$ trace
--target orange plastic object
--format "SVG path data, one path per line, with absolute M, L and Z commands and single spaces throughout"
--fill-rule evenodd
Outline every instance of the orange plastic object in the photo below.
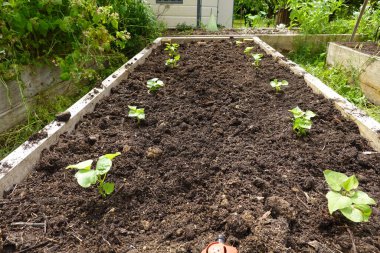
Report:
M 222 243 L 218 242 L 214 242 L 210 244 L 201 252 L 204 253 L 238 253 L 237 249 L 231 246 L 228 246 Z

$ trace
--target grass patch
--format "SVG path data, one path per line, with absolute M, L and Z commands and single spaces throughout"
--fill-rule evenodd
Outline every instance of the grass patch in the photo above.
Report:
M 302 45 L 295 51 L 290 53 L 288 57 L 295 62 L 301 65 L 308 72 L 322 80 L 326 84 L 348 100 L 364 111 L 370 116 L 379 122 L 380 122 L 380 106 L 377 106 L 372 103 L 366 98 L 361 89 L 359 83 L 359 72 L 356 70 L 348 70 L 341 67 L 330 67 L 326 65 L 326 48 L 324 47 L 316 48 L 311 45 Z
M 79 84 L 74 87 L 74 91 L 69 95 L 65 95 L 52 97 L 47 95 L 41 95 L 37 97 L 36 103 L 32 106 L 27 105 L 28 117 L 27 121 L 7 131 L 0 134 L 0 160 L 2 159 L 24 142 L 29 139 L 30 136 L 40 130 L 49 123 L 55 119 L 55 115 L 59 112 L 65 111 L 69 107 L 88 92 L 92 88 L 88 85 Z

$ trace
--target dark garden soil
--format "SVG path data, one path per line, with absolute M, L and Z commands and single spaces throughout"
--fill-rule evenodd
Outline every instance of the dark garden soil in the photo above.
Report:
M 265 55 L 259 68 L 252 67 L 250 60 L 243 53 L 244 47 L 237 47 L 232 39 L 220 42 L 196 43 L 185 44 L 180 47 L 181 60 L 177 69 L 167 69 L 164 65 L 166 55 L 161 47 L 154 51 L 143 66 L 138 67 L 130 77 L 112 90 L 112 94 L 102 102 L 78 124 L 74 132 L 63 135 L 55 146 L 44 152 L 35 172 L 0 200 L 0 224 L 3 252 L 12 252 L 33 247 L 28 252 L 146 252 L 198 253 L 220 233 L 224 233 L 230 243 L 238 247 L 240 253 L 285 252 L 352 252 L 351 231 L 358 252 L 380 252 L 380 224 L 379 209 L 375 207 L 370 222 L 361 224 L 349 222 L 339 214 L 332 216 L 328 214 L 325 195 L 328 191 L 321 171 L 331 169 L 358 176 L 363 190 L 380 201 L 380 155 L 363 153 L 371 150 L 353 123 L 344 119 L 330 101 L 312 93 L 303 80 L 275 62 L 270 56 Z M 117 151 L 123 152 L 115 161 L 108 180 L 116 182 L 116 192 L 106 199 L 101 198 L 95 188 L 82 189 L 76 182 L 73 171 L 64 170 L 65 166 Z M 292 131 L 291 114 L 287 111 L 297 106 L 317 113 L 310 136 L 298 139 Z M 129 104 L 145 108 L 146 121 L 139 126 L 136 121 L 127 117 Z M 157 76 L 167 85 L 155 95 L 147 94 L 146 81 Z M 282 94 L 275 94 L 268 82 L 275 78 L 288 81 L 289 85 Z M 13 222 L 44 223 L 40 226 L 15 226 Z M 254 51 L 263 53 L 256 45 Z
M 282 29 L 272 28 L 244 28 L 240 29 L 221 29 L 217 32 L 213 32 L 207 31 L 203 29 L 199 29 L 180 31 L 176 29 L 168 29 L 166 30 L 164 35 L 167 36 L 176 36 L 197 35 L 234 35 L 255 34 L 292 34 L 298 32 L 295 30 Z
M 380 46 L 377 44 L 373 42 L 339 42 L 339 44 L 349 47 L 356 50 L 367 54 L 379 56 L 380 58 Z

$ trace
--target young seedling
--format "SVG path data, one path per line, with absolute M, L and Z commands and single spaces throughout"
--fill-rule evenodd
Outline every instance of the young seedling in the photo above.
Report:
M 167 51 L 168 51 L 169 56 L 172 58 L 174 58 L 177 54 L 178 56 L 178 52 L 179 44 L 173 43 L 165 43 L 166 46 L 164 50 Z
M 357 190 L 359 184 L 358 180 L 355 175 L 349 177 L 342 173 L 330 170 L 326 170 L 323 172 L 326 181 L 329 186 L 330 190 L 326 195 L 328 202 L 328 209 L 330 214 L 338 210 L 348 219 L 354 222 L 367 222 L 372 212 L 370 205 L 376 205 L 375 200 L 369 197 L 367 193 Z
M 257 67 L 259 66 L 263 56 L 262 54 L 252 54 L 253 59 L 254 61 L 253 65 Z
M 173 43 L 166 43 L 165 51 L 169 51 L 168 52 L 170 58 L 166 60 L 165 65 L 170 67 L 173 68 L 177 67 L 177 63 L 180 59 L 180 54 L 179 56 L 178 50 L 179 44 Z
M 288 82 L 285 80 L 279 81 L 276 79 L 274 79 L 274 80 L 270 82 L 271 88 L 272 86 L 275 90 L 277 94 L 278 93 L 281 91 L 281 87 L 284 86 L 288 86 Z
M 171 67 L 169 68 L 173 68 L 177 67 L 177 62 L 179 61 L 180 57 L 180 55 L 176 55 L 174 58 L 170 58 L 166 60 L 165 65 Z
M 147 81 L 147 86 L 149 90 L 149 92 L 155 92 L 159 90 L 160 88 L 164 86 L 164 85 L 163 81 L 162 81 L 157 78 L 154 78 Z
M 293 129 L 298 136 L 303 136 L 307 135 L 307 130 L 310 130 L 312 125 L 312 120 L 310 119 L 316 116 L 316 114 L 308 109 L 306 112 L 302 111 L 298 106 L 289 111 L 293 114 Z
M 137 122 L 139 125 L 141 120 L 145 120 L 145 115 L 144 108 L 139 108 L 139 109 L 135 106 L 128 106 L 129 110 L 128 117 L 135 118 L 137 119 Z
M 122 153 L 118 152 L 113 154 L 106 154 L 100 157 L 97 162 L 95 169 L 91 169 L 94 160 L 87 160 L 74 165 L 70 165 L 65 168 L 68 169 L 77 169 L 75 176 L 79 185 L 84 188 L 88 188 L 92 185 L 98 185 L 98 191 L 102 197 L 106 197 L 108 195 L 112 194 L 114 190 L 114 183 L 110 182 L 105 182 L 106 177 L 112 166 L 112 159 L 121 154 Z
M 253 47 L 246 47 L 244 51 L 244 52 L 248 57 L 250 55 L 252 50 L 253 50 Z

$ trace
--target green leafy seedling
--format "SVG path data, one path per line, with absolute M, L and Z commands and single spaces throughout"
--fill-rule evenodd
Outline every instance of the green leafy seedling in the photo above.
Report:
M 171 67 L 169 68 L 174 68 L 178 66 L 177 64 L 180 58 L 180 55 L 176 55 L 174 58 L 170 58 L 166 60 L 165 65 Z
M 138 124 L 139 124 L 141 120 L 145 120 L 145 115 L 144 108 L 138 108 L 135 106 L 128 106 L 129 110 L 128 117 L 135 118 L 137 119 Z
M 271 88 L 272 86 L 275 90 L 277 94 L 278 93 L 281 91 L 281 87 L 284 86 L 288 86 L 288 82 L 285 80 L 279 81 L 276 79 L 274 79 L 274 80 L 270 82 Z
M 355 175 L 349 177 L 342 173 L 330 170 L 326 170 L 323 172 L 326 181 L 329 186 L 330 190 L 326 195 L 328 202 L 328 209 L 330 214 L 331 214 L 338 210 L 348 219 L 354 222 L 367 222 L 372 212 L 370 205 L 376 205 L 375 200 L 369 197 L 367 193 L 357 190 L 359 184 L 358 180 Z
M 112 166 L 112 159 L 120 155 L 122 153 L 118 152 L 113 154 L 106 154 L 100 157 L 97 162 L 95 169 L 91 169 L 94 160 L 87 160 L 74 165 L 70 165 L 65 168 L 68 169 L 77 169 L 75 176 L 79 185 L 84 188 L 87 188 L 93 185 L 98 185 L 98 191 L 102 197 L 106 197 L 114 192 L 114 183 L 110 182 L 105 182 L 106 177 Z
M 259 66 L 263 56 L 263 55 L 258 53 L 256 54 L 252 54 L 253 59 L 254 61 L 253 65 L 257 67 Z
M 298 106 L 289 111 L 293 114 L 293 129 L 298 136 L 303 136 L 307 135 L 307 130 L 310 130 L 312 125 L 312 120 L 310 119 L 316 116 L 316 114 L 308 109 L 306 112 L 302 111 Z
M 165 43 L 166 46 L 164 50 L 167 51 L 168 51 L 169 56 L 172 58 L 174 58 L 177 54 L 178 56 L 178 52 L 179 44 L 173 43 Z
M 252 50 L 253 50 L 253 47 L 246 47 L 244 51 L 244 52 L 248 57 L 250 55 Z
M 164 86 L 164 85 L 163 81 L 158 79 L 159 78 L 154 78 L 147 81 L 147 86 L 149 90 L 149 92 L 155 92 L 159 90 L 160 88 Z

